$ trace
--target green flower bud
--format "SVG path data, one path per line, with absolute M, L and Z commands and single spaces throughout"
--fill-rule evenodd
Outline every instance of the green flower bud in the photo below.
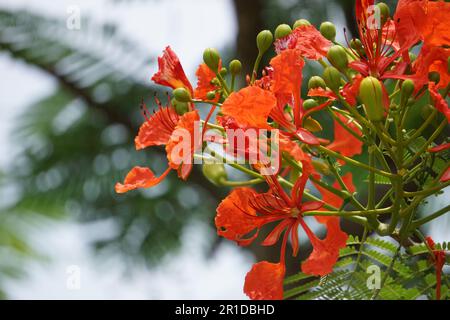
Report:
M 207 100 L 214 100 L 216 97 L 216 92 L 214 91 L 211 91 L 207 92 L 206 96 Z
M 324 80 L 319 76 L 314 76 L 312 77 L 311 77 L 308 83 L 308 89 L 312 89 L 320 87 L 324 89 L 326 89 L 326 84 Z
M 350 41 L 350 47 L 358 53 L 360 53 L 364 51 L 364 48 L 362 43 L 359 39 L 355 38 Z
M 338 90 L 341 84 L 341 75 L 339 71 L 334 67 L 326 67 L 323 74 L 323 79 L 324 79 L 327 86 L 334 91 Z
M 401 104 L 404 105 L 408 100 L 414 91 L 414 83 L 412 80 L 408 79 L 404 81 L 401 88 Z
M 298 19 L 300 20 L 296 20 L 293 26 L 293 29 L 296 29 L 297 27 L 306 26 L 310 26 L 311 24 L 308 20 L 304 19 Z
M 222 181 L 227 180 L 227 174 L 224 165 L 220 163 L 204 163 L 202 167 L 202 171 L 205 177 L 213 184 L 219 186 L 221 185 Z
M 228 72 L 226 68 L 224 67 L 222 68 L 221 68 L 220 72 L 219 72 L 222 77 L 226 76 L 227 72 Z
M 307 99 L 303 102 L 303 106 L 305 110 L 307 110 L 318 106 L 319 105 L 317 101 L 313 99 Z
M 372 121 L 379 121 L 383 120 L 384 114 L 382 85 L 380 81 L 376 78 L 369 76 L 362 80 L 359 92 L 359 96 L 364 105 L 365 111 L 369 120 Z
M 426 104 L 427 105 L 423 105 L 420 112 L 421 117 L 425 120 L 428 119 L 431 114 L 434 110 L 435 109 L 432 105 Z
M 238 60 L 232 60 L 229 65 L 229 69 L 231 74 L 234 75 L 234 76 L 239 74 L 240 73 L 242 69 L 242 65 L 240 61 Z
M 175 88 L 177 89 L 173 90 L 173 94 L 176 100 L 180 102 L 189 102 L 191 101 L 191 97 L 189 92 L 188 91 L 188 90 L 183 87 L 179 87 L 181 88 Z
M 178 101 L 177 99 L 173 98 L 171 101 L 172 106 L 174 107 L 176 112 L 178 115 L 182 115 L 189 111 L 189 103 L 183 102 Z
M 410 51 L 409 56 L 411 63 L 413 62 L 417 59 L 417 55 L 411 52 Z
M 309 131 L 312 132 L 318 132 L 323 130 L 323 129 L 320 123 L 316 120 L 311 117 L 307 117 L 309 118 L 304 119 L 303 123 L 303 127 Z
M 387 4 L 383 2 L 381 2 L 377 4 L 378 9 L 379 7 L 380 13 L 380 18 L 381 26 L 383 26 L 387 21 L 390 17 L 390 10 Z
M 347 54 L 344 48 L 338 45 L 333 45 L 329 50 L 327 54 L 327 57 L 331 64 L 335 67 L 340 70 L 344 70 L 347 68 L 348 64 L 348 59 Z
M 320 173 L 324 174 L 325 175 L 329 175 L 333 173 L 331 171 L 329 165 L 321 161 L 316 160 L 312 160 L 312 164 L 316 170 Z
M 261 55 L 267 51 L 271 46 L 273 42 L 273 37 L 272 33 L 268 30 L 262 30 L 257 36 L 257 47 L 259 51 L 260 56 Z
M 440 74 L 438 72 L 434 71 L 433 71 L 428 74 L 428 76 L 429 80 L 437 84 L 438 83 L 440 82 Z
M 220 82 L 217 77 L 214 77 L 210 82 L 211 84 L 216 86 L 220 86 Z
M 203 55 L 203 60 L 206 65 L 214 72 L 217 73 L 218 71 L 219 64 L 220 60 L 220 55 L 216 48 L 208 48 L 204 50 Z
M 283 38 L 289 35 L 292 31 L 291 27 L 289 25 L 285 24 L 280 24 L 275 30 L 275 39 L 278 39 Z
M 320 33 L 327 39 L 331 41 L 334 41 L 336 36 L 336 29 L 334 24 L 330 22 L 326 21 L 328 22 L 323 22 L 320 27 Z

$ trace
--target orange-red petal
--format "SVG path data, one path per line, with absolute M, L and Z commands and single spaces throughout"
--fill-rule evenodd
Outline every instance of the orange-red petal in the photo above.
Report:
M 163 145 L 167 144 L 174 129 L 179 120 L 179 117 L 174 108 L 170 107 L 163 107 L 156 112 L 146 121 L 140 126 L 139 132 L 135 139 L 135 145 L 137 150 L 139 150 L 150 146 Z
M 261 226 L 263 220 L 256 218 L 256 210 L 250 205 L 250 201 L 258 194 L 251 188 L 236 188 L 221 202 L 216 211 L 215 223 L 218 235 L 222 236 L 228 239 L 242 244 L 241 241 L 245 240 L 245 236 Z
M 351 134 L 344 128 L 343 128 L 339 122 L 335 121 L 334 124 L 334 140 L 329 146 L 328 144 L 328 149 L 338 152 L 344 156 L 351 157 L 362 153 L 363 142 L 355 137 Z M 344 116 L 338 113 L 335 115 L 352 130 L 361 137 L 362 133 L 361 131 L 357 126 L 357 125 L 350 121 Z
M 285 95 L 283 94 L 293 95 L 300 92 L 302 80 L 302 71 L 305 64 L 304 60 L 300 57 L 299 51 L 290 49 L 281 52 L 270 61 L 270 63 L 273 68 L 273 78 L 271 91 L 278 95 L 278 94 Z
M 244 287 L 244 292 L 251 300 L 281 300 L 283 297 L 283 281 L 285 274 L 285 266 L 280 263 L 271 263 L 266 261 L 262 261 L 253 265 L 252 269 L 246 275 Z
M 321 34 L 314 26 L 310 25 L 311 26 L 301 26 L 296 28 L 291 34 L 286 37 L 279 39 L 275 42 L 275 46 L 277 53 L 281 52 L 282 50 L 289 49 L 294 49 L 298 50 L 301 55 L 306 58 L 312 60 L 318 60 L 326 56 L 328 51 L 332 45 L 331 41 L 328 40 L 321 35 Z
M 122 193 L 139 188 L 149 188 L 154 186 L 160 183 L 167 175 L 170 171 L 170 168 L 165 171 L 160 177 L 156 177 L 152 171 L 148 168 L 136 166 L 127 175 L 125 179 L 123 184 L 117 182 L 115 186 L 115 191 L 118 193 Z
M 173 89 L 182 87 L 186 88 L 192 95 L 193 90 L 191 85 L 185 74 L 178 57 L 169 45 L 163 52 L 162 56 L 158 57 L 158 65 L 159 69 L 157 73 L 153 75 L 152 79 L 155 83 L 173 88 Z
M 266 122 L 271 111 L 276 105 L 277 101 L 275 97 L 271 92 L 255 86 L 249 86 L 231 94 L 223 104 L 220 111 L 225 115 L 231 116 L 241 127 L 262 128 L 270 129 L 270 126 Z
M 434 82 L 430 82 L 429 85 L 429 90 L 430 94 L 433 99 L 435 104 L 435 108 L 440 112 L 446 117 L 448 122 L 450 122 L 450 110 L 447 102 L 441 95 L 438 91 Z
M 186 180 L 192 169 L 194 152 L 200 147 L 201 141 L 201 134 L 199 128 L 195 125 L 201 120 L 197 109 L 186 113 L 181 117 L 166 146 L 167 157 L 171 168 L 178 170 L 178 176 L 184 180 Z
M 340 229 L 339 218 L 334 217 L 330 217 L 330 219 L 326 222 L 327 230 L 326 238 L 322 240 L 318 238 L 309 230 L 307 226 L 304 228 L 310 240 L 313 247 L 313 250 L 309 257 L 302 263 L 301 268 L 303 273 L 321 276 L 327 275 L 333 271 L 333 268 L 339 257 L 339 250 L 345 247 L 348 235 Z
M 211 80 L 216 77 L 215 73 L 205 64 L 203 63 L 199 65 L 199 66 L 196 72 L 197 79 L 198 79 L 197 83 L 197 87 L 195 89 L 194 93 L 194 97 L 198 99 L 207 100 L 206 96 L 208 92 L 216 90 L 218 87 L 215 85 L 211 84 Z M 217 93 L 215 98 L 211 101 L 217 102 L 221 96 Z M 221 61 L 219 65 L 219 71 L 221 68 Z

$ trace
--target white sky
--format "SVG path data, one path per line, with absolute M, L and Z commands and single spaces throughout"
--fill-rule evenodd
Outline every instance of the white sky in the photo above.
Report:
M 27 267 L 28 277 L 21 281 L 9 281 L 7 288 L 11 298 L 18 299 L 153 299 L 237 299 L 245 297 L 242 291 L 244 278 L 252 263 L 250 255 L 245 255 L 231 243 L 221 246 L 212 260 L 206 260 L 200 249 L 204 242 L 210 240 L 204 226 L 198 225 L 189 228 L 184 236 L 185 244 L 180 253 L 165 261 L 154 270 L 150 271 L 140 267 L 134 267 L 131 273 L 127 271 L 124 262 L 114 257 L 104 263 L 92 256 L 89 247 L 90 234 L 99 232 L 100 226 L 83 225 L 68 221 L 64 223 L 45 220 L 37 225 L 30 233 L 33 243 L 51 258 L 49 262 L 32 262 Z M 25 8 L 39 13 L 65 19 L 68 5 L 78 5 L 82 15 L 88 15 L 98 23 L 120 21 L 120 30 L 149 52 L 149 56 L 159 55 L 169 43 L 180 58 L 187 73 L 192 80 L 196 65 L 200 62 L 204 48 L 213 46 L 218 48 L 233 41 L 237 30 L 231 0 L 214 0 L 126 1 L 119 5 L 106 0 L 93 1 L 87 0 L 0 0 L 0 8 Z M 4 170 L 13 159 L 14 147 L 9 141 L 9 135 L 14 125 L 14 120 L 27 105 L 48 94 L 55 88 L 56 83 L 44 74 L 0 54 L 0 145 L 0 170 Z M 80 266 L 81 290 L 68 290 L 66 284 L 68 278 L 67 267 L 73 265 Z M 156 66 L 149 66 L 148 77 L 156 71 Z M 210 12 L 221 12 L 214 15 Z

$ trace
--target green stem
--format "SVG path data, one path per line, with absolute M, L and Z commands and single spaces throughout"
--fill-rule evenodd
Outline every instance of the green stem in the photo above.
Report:
M 404 192 L 404 197 L 413 197 L 421 195 L 429 196 L 449 186 L 450 185 L 450 181 L 448 181 L 442 184 L 431 188 L 418 191 L 414 192 Z
M 448 122 L 447 119 L 444 119 L 439 126 L 431 136 L 426 142 L 405 165 L 406 169 L 407 168 L 415 162 L 426 150 L 429 146 L 441 133 L 447 126 Z
M 317 146 L 318 149 L 323 152 L 333 157 L 338 159 L 343 160 L 349 164 L 373 172 L 391 179 L 395 179 L 396 175 L 386 172 L 357 161 L 351 158 L 349 158 L 338 153 L 328 149 L 325 147 L 321 146 Z
M 445 214 L 450 211 L 450 205 L 447 205 L 447 206 L 437 211 L 432 214 L 420 219 L 413 221 L 410 227 L 410 230 L 412 230 L 416 229 L 425 224 Z
M 383 214 L 388 213 L 392 211 L 392 207 L 388 207 L 386 208 L 380 209 L 366 210 L 344 211 L 309 211 L 302 214 L 305 216 L 339 216 L 343 217 L 350 216 L 366 216 Z
M 224 90 L 225 95 L 228 96 L 229 96 L 230 92 L 231 92 L 229 88 L 226 83 L 226 82 L 220 73 L 216 73 L 217 78 L 219 81 L 221 85 Z
M 246 181 L 231 181 L 224 179 L 220 180 L 219 184 L 224 186 L 231 187 L 238 187 L 252 185 L 258 184 L 264 182 L 264 180 L 259 178 L 255 178 L 257 179 L 254 179 Z
M 255 77 L 257 73 L 259 66 L 260 63 L 263 55 L 260 53 L 258 53 L 258 55 L 255 61 L 255 62 L 252 73 L 251 78 L 251 83 L 253 84 L 255 80 Z
M 422 133 L 431 123 L 437 114 L 438 113 L 437 109 L 433 109 L 432 113 L 430 115 L 420 127 L 414 132 L 412 136 L 407 139 L 404 144 L 407 145 L 408 145 L 422 134 Z

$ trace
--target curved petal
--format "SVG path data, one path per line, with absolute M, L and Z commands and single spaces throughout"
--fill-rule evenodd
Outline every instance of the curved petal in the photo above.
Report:
M 199 147 L 201 143 L 201 134 L 199 129 L 196 125 L 200 120 L 199 114 L 197 110 L 194 110 L 186 113 L 181 117 L 166 146 L 166 152 L 170 167 L 177 170 L 179 177 L 185 180 L 191 171 L 193 162 L 193 154 Z
M 450 122 L 450 110 L 447 101 L 442 97 L 438 91 L 434 82 L 430 82 L 429 85 L 429 92 L 434 101 L 436 109 L 440 112 L 446 117 L 448 122 Z
M 158 184 L 167 176 L 171 169 L 169 167 L 160 177 L 156 177 L 152 171 L 148 168 L 136 166 L 127 175 L 125 179 L 123 184 L 117 182 L 115 186 L 115 191 L 118 193 L 122 193 L 139 188 L 149 188 Z
M 334 121 L 334 141 L 326 147 L 329 149 L 348 157 L 351 157 L 362 153 L 363 142 L 355 137 L 344 129 L 338 121 Z M 342 122 L 346 124 L 352 130 L 359 135 L 362 136 L 362 132 L 354 123 L 350 121 L 344 116 L 336 112 L 336 116 L 340 118 Z
M 248 188 L 236 188 L 221 202 L 216 211 L 215 223 L 218 235 L 222 236 L 230 240 L 235 241 L 239 244 L 243 241 L 245 236 L 262 225 L 263 220 L 257 218 L 255 209 L 250 205 L 250 201 L 256 196 L 256 192 L 252 189 Z
M 319 31 L 314 27 L 314 26 L 311 25 L 307 26 L 301 26 L 296 28 L 291 34 L 286 37 L 279 39 L 275 41 L 275 48 L 277 53 L 287 49 L 295 49 L 299 51 L 300 55 L 308 59 L 313 60 L 318 60 L 326 56 L 328 51 L 332 45 L 331 41 L 330 41 L 323 37 Z
M 198 99 L 207 100 L 206 96 L 209 91 L 213 91 L 218 88 L 215 84 L 211 84 L 211 80 L 216 77 L 215 73 L 205 64 L 203 63 L 199 65 L 199 66 L 196 72 L 197 79 L 198 79 L 197 83 L 197 87 L 195 89 L 194 93 L 194 97 Z M 212 100 L 217 103 L 220 97 L 218 93 L 216 93 L 216 97 Z M 219 66 L 219 70 L 222 69 L 220 60 Z
M 146 121 L 142 124 L 139 130 L 138 134 L 135 139 L 135 145 L 137 150 L 140 150 L 150 146 L 163 145 L 167 144 L 174 129 L 179 120 L 179 117 L 173 107 L 163 107 L 157 111 Z
M 158 63 L 159 69 L 157 73 L 153 75 L 152 79 L 155 83 L 173 88 L 173 89 L 182 87 L 186 88 L 192 95 L 193 90 L 191 85 L 184 72 L 179 59 L 175 53 L 168 45 L 163 52 L 162 56 L 158 57 Z
M 267 123 L 268 116 L 277 103 L 275 96 L 271 92 L 255 86 L 249 86 L 231 94 L 223 104 L 221 110 L 224 115 L 231 116 L 240 126 L 254 128 L 263 128 L 270 129 L 270 127 Z
M 333 271 L 333 268 L 339 257 L 339 250 L 345 247 L 348 235 L 341 230 L 339 224 L 339 219 L 333 218 L 335 219 L 329 219 L 326 224 L 327 228 L 327 233 L 326 238 L 322 240 L 316 237 L 304 222 L 300 222 L 302 225 L 310 240 L 313 247 L 313 250 L 309 257 L 302 263 L 301 268 L 303 273 L 321 276 L 327 275 Z
M 285 266 L 280 263 L 271 263 L 266 261 L 262 261 L 253 265 L 252 269 L 246 275 L 244 287 L 244 293 L 253 300 L 281 300 L 283 297 L 283 281 L 285 274 Z

